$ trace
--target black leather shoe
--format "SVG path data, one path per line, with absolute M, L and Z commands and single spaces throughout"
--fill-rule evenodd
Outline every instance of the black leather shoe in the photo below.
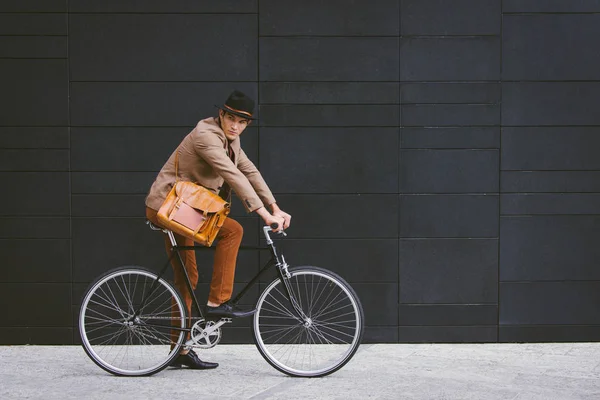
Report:
M 218 363 L 207 362 L 200 360 L 196 353 L 194 351 L 190 350 L 187 354 L 183 355 L 182 354 L 178 355 L 172 363 L 171 367 L 181 368 L 185 366 L 191 369 L 213 369 L 218 367 Z
M 238 308 L 226 302 L 216 307 L 206 306 L 206 312 L 207 316 L 216 317 L 230 317 L 228 318 L 237 317 L 245 317 L 252 316 L 256 311 L 255 309 L 246 311 L 239 310 Z

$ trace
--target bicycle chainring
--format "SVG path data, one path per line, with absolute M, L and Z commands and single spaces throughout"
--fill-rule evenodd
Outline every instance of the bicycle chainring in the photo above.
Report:
M 209 349 L 215 346 L 220 342 L 222 336 L 221 327 L 213 328 L 216 322 L 212 321 L 206 321 L 203 319 L 199 319 L 193 326 L 191 330 L 191 337 L 196 347 L 205 349 Z

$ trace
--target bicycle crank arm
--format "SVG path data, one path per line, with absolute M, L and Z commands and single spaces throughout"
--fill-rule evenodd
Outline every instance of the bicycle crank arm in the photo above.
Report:
M 199 338 L 204 338 L 206 341 L 209 338 L 220 329 L 220 327 L 227 323 L 231 323 L 233 319 L 229 318 L 221 318 L 215 323 L 207 326 L 201 329 L 201 333 L 199 335 L 195 333 L 192 327 L 192 332 L 193 336 L 197 336 L 198 337 L 193 337 L 185 342 L 184 345 L 186 347 L 192 347 L 198 344 Z M 220 338 L 220 332 L 219 335 Z

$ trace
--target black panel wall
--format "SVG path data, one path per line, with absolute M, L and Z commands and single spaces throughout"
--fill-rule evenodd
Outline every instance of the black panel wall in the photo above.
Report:
M 600 274 L 595 267 L 600 236 L 600 114 L 595 110 L 600 100 L 600 5 L 599 1 L 447 0 L 318 1 L 264 0 L 195 1 L 0 0 L 0 178 L 6 190 L 0 201 L 0 297 L 2 304 L 13 304 L 0 324 L 0 343 L 77 344 L 77 313 L 81 297 L 95 276 L 123 264 L 160 268 L 165 259 L 162 237 L 144 225 L 144 199 L 152 181 L 172 150 L 200 119 L 215 114 L 215 108 L 235 87 L 257 99 L 259 119 L 242 137 L 243 147 L 261 170 L 283 208 L 295 216 L 284 249 L 291 264 L 317 264 L 338 272 L 353 285 L 365 306 L 367 342 L 451 342 L 594 341 L 600 339 Z M 245 228 L 244 244 L 260 244 L 260 221 L 235 201 L 233 214 Z M 236 288 L 249 281 L 265 255 L 244 249 L 239 258 Z M 211 273 L 212 251 L 197 252 L 202 274 L 197 294 L 204 301 Z M 249 321 L 240 321 L 225 330 L 225 343 L 251 342 Z M 245 301 L 249 306 L 258 294 L 258 286 Z

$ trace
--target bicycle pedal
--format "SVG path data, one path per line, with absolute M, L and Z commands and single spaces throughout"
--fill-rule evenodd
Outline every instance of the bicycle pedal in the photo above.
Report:
M 225 323 L 230 323 L 232 322 L 232 318 L 228 317 L 210 316 L 206 316 L 206 321 L 210 321 L 214 323 L 218 323 L 220 322 L 224 324 Z

